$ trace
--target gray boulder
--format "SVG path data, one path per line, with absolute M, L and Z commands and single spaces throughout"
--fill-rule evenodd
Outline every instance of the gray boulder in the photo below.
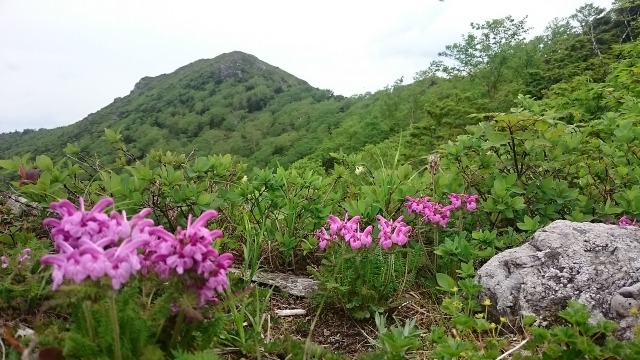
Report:
M 8 193 L 0 193 L 0 205 L 6 206 L 10 209 L 11 213 L 15 215 L 28 214 L 36 214 L 39 207 L 37 203 L 30 202 L 26 199 L 17 195 L 12 194 Z
M 640 302 L 640 269 L 640 228 L 588 223 L 576 223 L 559 219 L 535 233 L 525 245 L 502 252 L 493 257 L 478 271 L 476 280 L 484 287 L 481 297 L 491 299 L 493 304 L 489 310 L 496 316 L 505 316 L 513 320 L 523 315 L 535 315 L 542 326 L 549 320 L 556 318 L 558 312 L 566 307 L 568 300 L 575 300 L 587 306 L 591 312 L 593 321 L 608 319 L 618 322 L 622 327 L 618 334 L 620 338 L 629 339 L 632 333 L 629 309 Z

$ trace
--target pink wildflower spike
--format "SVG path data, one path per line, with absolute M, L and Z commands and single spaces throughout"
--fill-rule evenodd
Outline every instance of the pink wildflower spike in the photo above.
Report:
M 213 210 L 204 211 L 193 223 L 192 215 L 188 217 L 186 229 L 178 228 L 174 235 L 159 227 L 150 228 L 148 232 L 152 239 L 146 247 L 142 270 L 147 273 L 151 268 L 163 279 L 168 277 L 172 274 L 180 275 L 188 289 L 198 292 L 201 307 L 208 303 L 218 303 L 215 293 L 221 293 L 229 285 L 225 270 L 232 265 L 233 257 L 230 253 L 220 254 L 212 245 L 214 240 L 224 236 L 220 229 L 210 230 L 206 227 L 208 220 L 217 218 L 217 212 Z
M 406 197 L 406 201 L 404 205 L 406 207 L 409 214 L 415 213 L 422 215 L 423 221 L 429 223 L 436 224 L 444 228 L 449 224 L 452 211 L 453 211 L 461 207 L 463 203 L 466 207 L 467 211 L 475 211 L 477 207 L 476 202 L 478 198 L 478 195 L 471 195 L 450 193 L 448 197 L 451 203 L 450 205 L 445 206 L 439 203 L 431 201 L 429 197 L 417 198 Z
M 400 246 L 405 245 L 408 241 L 408 235 L 412 229 L 403 222 L 404 216 L 400 216 L 393 222 L 377 214 L 378 226 L 380 230 L 378 244 L 385 250 L 391 247 L 394 243 Z M 373 241 L 372 237 L 373 225 L 368 226 L 360 233 L 360 216 L 355 216 L 349 220 L 348 215 L 345 215 L 345 220 L 341 225 L 340 236 L 345 240 L 354 251 L 363 247 L 369 247 Z M 324 227 L 317 231 L 315 235 L 320 241 L 318 246 L 322 249 L 326 248 L 331 237 L 326 231 Z M 337 217 L 331 214 L 327 222 L 328 225 L 335 225 Z
M 49 207 L 60 215 L 60 219 L 49 218 L 44 220 L 43 225 L 52 227 L 51 232 L 58 254 L 46 255 L 40 259 L 42 264 L 54 266 L 53 276 L 55 290 L 61 284 L 64 278 L 71 279 L 78 284 L 88 278 L 95 281 L 106 275 L 111 277 L 113 289 L 117 289 L 141 268 L 141 258 L 138 252 L 138 248 L 147 245 L 150 240 L 149 229 L 154 227 L 153 220 L 144 218 L 151 213 L 151 209 L 146 209 L 137 214 L 129 221 L 124 211 L 120 214 L 113 210 L 109 216 L 103 212 L 114 203 L 113 199 L 107 197 L 102 199 L 95 204 L 91 210 L 86 211 L 84 199 L 79 198 L 79 209 L 67 200 L 52 203 Z

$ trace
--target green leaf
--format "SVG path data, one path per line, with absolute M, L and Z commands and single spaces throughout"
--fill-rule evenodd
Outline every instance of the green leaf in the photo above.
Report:
M 539 226 L 540 217 L 538 215 L 534 218 L 528 217 L 530 216 L 525 215 L 524 220 L 525 221 L 521 223 L 517 223 L 518 228 L 522 229 L 520 230 L 531 231 L 536 230 Z
M 196 202 L 198 205 L 205 206 L 210 204 L 213 200 L 215 196 L 215 195 L 208 193 L 201 193 L 198 197 Z
M 448 275 L 443 273 L 436 273 L 436 278 L 437 282 L 441 289 L 446 291 L 449 292 L 456 287 L 456 281 Z
M 517 180 L 517 174 L 515 173 L 510 173 L 505 179 L 505 181 L 508 186 L 514 186 Z
M 604 215 L 613 215 L 621 213 L 624 209 L 617 207 L 613 206 L 610 200 L 607 200 L 602 211 Z
M 578 210 L 574 210 L 570 215 L 566 215 L 565 218 L 568 220 L 576 222 L 586 222 L 591 221 L 594 217 L 590 215 L 586 215 L 581 212 Z
M 51 159 L 48 156 L 44 155 L 39 155 L 41 156 L 37 156 L 35 161 L 38 168 L 44 171 L 49 171 L 53 170 L 53 163 Z
M 18 169 L 18 165 L 16 161 L 12 160 L 0 160 L 0 168 L 3 168 L 9 170 L 16 170 Z
M 525 208 L 524 198 L 523 198 L 519 196 L 514 198 L 511 201 L 511 208 L 515 210 L 521 210 Z
M 494 181 L 494 183 L 493 187 L 494 193 L 497 197 L 502 197 L 506 196 L 507 190 L 507 185 L 504 179 L 500 178 L 499 178 Z

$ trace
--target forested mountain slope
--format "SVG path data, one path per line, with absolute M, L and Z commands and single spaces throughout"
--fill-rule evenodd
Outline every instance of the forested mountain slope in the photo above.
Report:
M 370 96 L 361 96 L 362 102 L 371 104 L 366 108 L 361 102 L 353 106 L 338 129 L 310 156 L 302 162 L 330 168 L 335 161 L 348 155 L 358 154 L 359 161 L 364 164 L 393 161 L 399 148 L 399 161 L 425 165 L 428 157 L 438 146 L 465 132 L 465 127 L 487 119 L 472 114 L 507 112 L 512 108 L 526 107 L 532 99 L 539 100 L 544 108 L 553 109 L 555 118 L 571 123 L 586 122 L 598 119 L 608 112 L 617 111 L 620 103 L 610 101 L 611 89 L 607 82 L 617 75 L 610 70 L 617 64 L 634 57 L 624 45 L 637 42 L 640 31 L 638 20 L 640 13 L 640 2 L 633 0 L 617 0 L 609 10 L 587 3 L 565 18 L 556 18 L 548 25 L 543 34 L 528 38 L 529 30 L 526 20 L 509 17 L 471 24 L 471 32 L 463 35 L 461 41 L 448 45 L 439 54 L 441 59 L 434 61 L 423 71 L 417 74 L 412 85 L 403 85 L 401 80 L 386 89 Z M 380 142 L 366 143 L 367 139 L 386 139 Z M 355 113 L 360 106 L 364 110 Z
M 59 157 L 67 143 L 75 144 L 83 154 L 94 154 L 107 163 L 111 162 L 109 144 L 104 138 L 104 128 L 119 131 L 133 156 L 142 157 L 154 149 L 188 152 L 195 150 L 200 154 L 229 153 L 262 165 L 279 161 L 287 163 L 311 153 L 318 141 L 310 141 L 320 133 L 336 126 L 340 120 L 339 116 L 348 104 L 328 91 L 314 88 L 307 83 L 246 53 L 231 52 L 209 60 L 200 60 L 180 68 L 172 73 L 140 79 L 129 95 L 116 99 L 109 105 L 75 124 L 55 129 L 6 134 L 0 134 L 0 158 L 31 152 L 38 154 L 44 153 Z
M 471 24 L 471 31 L 459 42 L 448 45 L 439 54 L 442 60 L 434 61 L 407 86 L 401 78 L 383 90 L 349 97 L 336 96 L 329 90 L 320 90 L 297 78 L 248 54 L 236 52 L 221 55 L 213 59 L 196 61 L 169 74 L 144 78 L 138 82 L 132 92 L 75 124 L 57 129 L 0 134 L 0 159 L 31 152 L 61 157 L 67 143 L 73 144 L 80 153 L 97 158 L 104 164 L 113 163 L 114 156 L 104 135 L 105 128 L 120 132 L 122 140 L 133 157 L 139 159 L 156 150 L 199 154 L 231 154 L 252 166 L 287 166 L 300 160 L 330 169 L 335 160 L 335 153 L 351 154 L 363 151 L 369 154 L 392 156 L 402 141 L 401 158 L 421 163 L 436 146 L 464 132 L 465 127 L 480 121 L 471 114 L 506 111 L 522 104 L 517 95 L 541 100 L 558 111 L 558 116 L 570 123 L 595 119 L 612 109 L 601 92 L 590 89 L 594 84 L 603 83 L 610 75 L 610 66 L 623 58 L 618 45 L 637 41 L 640 6 L 637 1 L 617 0 L 609 10 L 586 3 L 568 17 L 552 21 L 543 34 L 530 38 L 526 20 L 509 17 Z

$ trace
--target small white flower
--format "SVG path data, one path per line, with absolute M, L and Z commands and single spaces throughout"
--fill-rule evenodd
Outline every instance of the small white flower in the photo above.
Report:
M 362 166 L 356 166 L 355 173 L 357 175 L 358 175 L 362 174 L 365 170 L 366 169 Z

